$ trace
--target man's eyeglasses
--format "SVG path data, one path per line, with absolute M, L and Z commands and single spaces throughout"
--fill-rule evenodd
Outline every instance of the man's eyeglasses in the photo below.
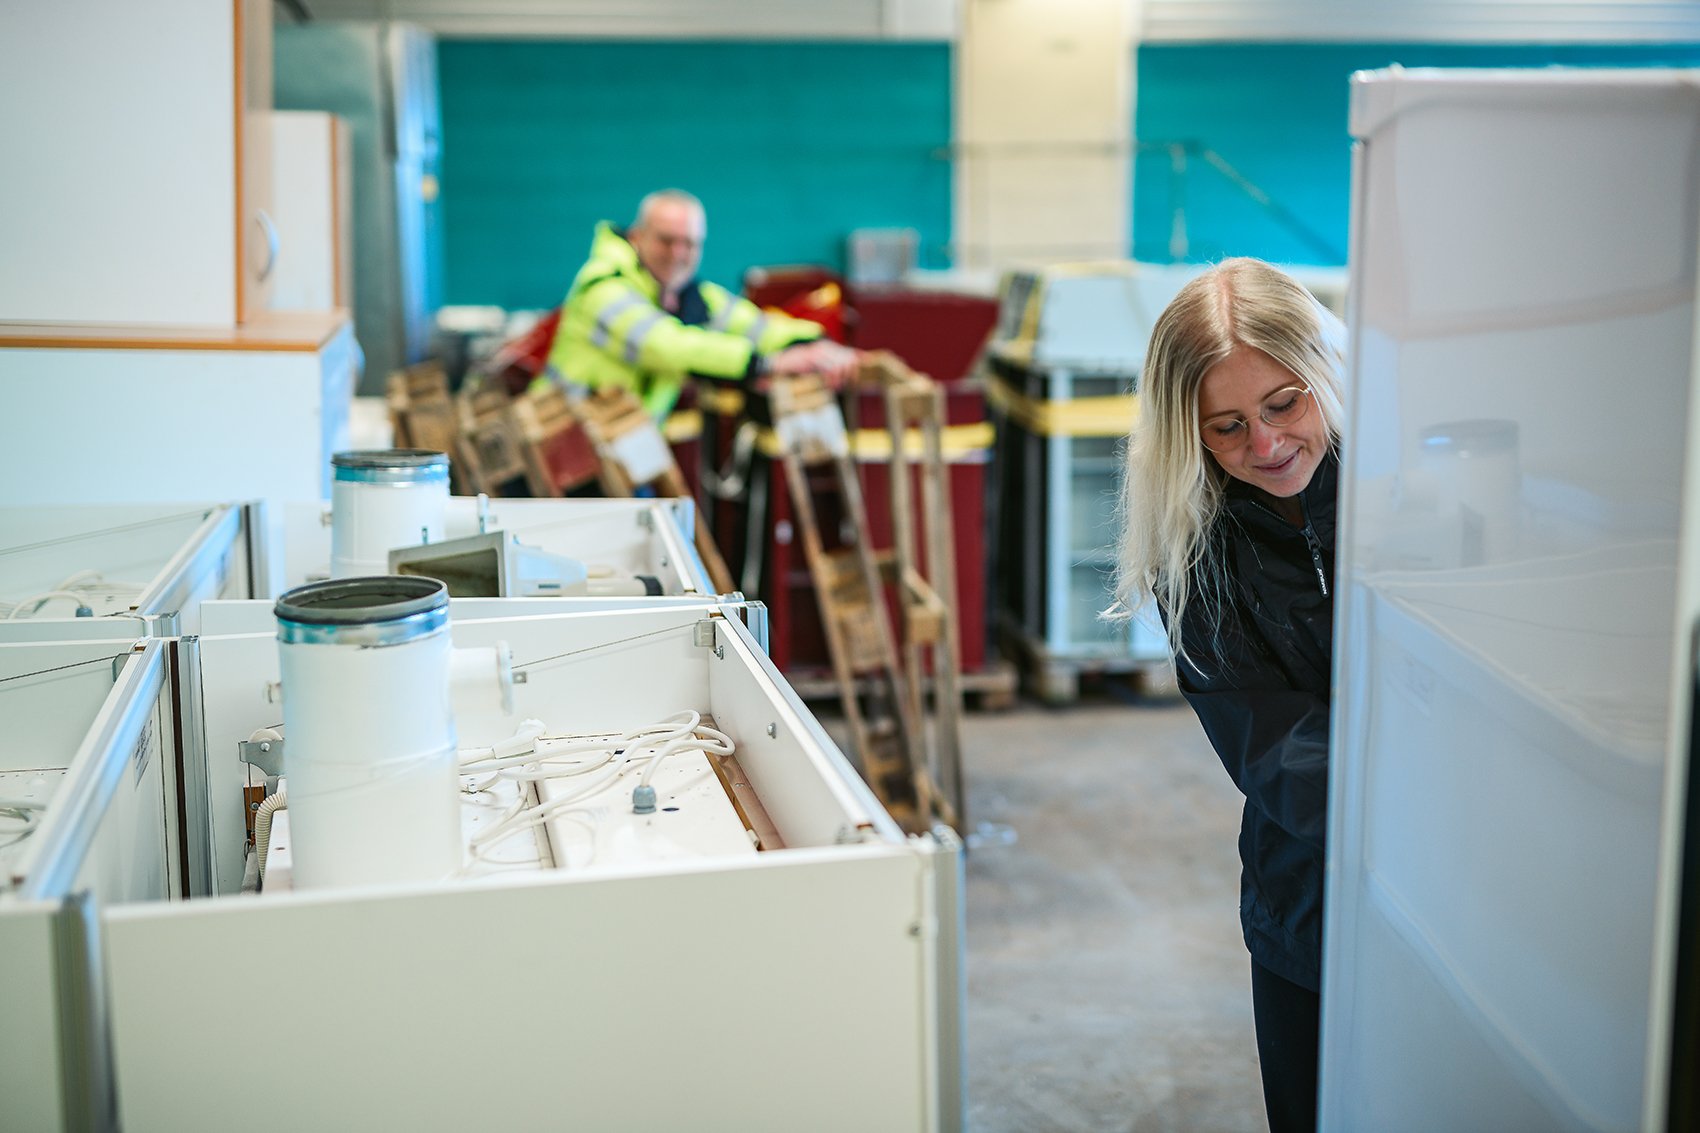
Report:
M 1311 392 L 1307 386 L 1295 385 L 1277 390 L 1265 399 L 1257 415 L 1270 426 L 1280 428 L 1292 425 L 1305 417 L 1308 411 Z M 1236 414 L 1213 417 L 1201 424 L 1202 439 L 1206 448 L 1219 453 L 1232 452 L 1244 446 L 1250 435 L 1250 428 L 1245 418 Z

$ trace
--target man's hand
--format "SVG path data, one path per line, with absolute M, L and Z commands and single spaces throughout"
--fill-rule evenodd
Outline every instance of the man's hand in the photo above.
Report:
M 830 388 L 838 389 L 855 377 L 860 360 L 860 352 L 828 339 L 824 338 L 791 346 L 770 357 L 767 370 L 769 374 L 784 375 L 818 374 Z

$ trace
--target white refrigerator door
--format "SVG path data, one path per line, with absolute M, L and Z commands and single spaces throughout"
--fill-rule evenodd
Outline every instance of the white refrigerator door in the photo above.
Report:
M 1325 1130 L 1633 1130 L 1641 1125 L 1663 783 L 1674 726 L 1680 576 L 1695 536 L 1681 521 L 1694 356 L 1696 217 L 1700 196 L 1700 85 L 1683 72 L 1392 71 L 1355 77 L 1351 384 L 1344 454 L 1320 1125 Z

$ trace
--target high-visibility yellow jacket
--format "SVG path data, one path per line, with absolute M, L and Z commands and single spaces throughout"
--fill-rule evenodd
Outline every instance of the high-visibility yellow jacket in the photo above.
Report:
M 677 315 L 659 307 L 660 288 L 622 233 L 606 222 L 598 224 L 589 259 L 571 284 L 547 364 L 566 381 L 595 389 L 617 386 L 635 391 L 651 415 L 659 419 L 671 410 L 689 376 L 738 381 L 755 373 L 757 358 L 796 343 L 817 340 L 824 332 L 819 324 L 767 311 L 715 284 L 695 280 L 684 289 Z

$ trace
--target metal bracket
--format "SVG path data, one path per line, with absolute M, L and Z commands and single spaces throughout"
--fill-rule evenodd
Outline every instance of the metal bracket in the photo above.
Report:
M 276 777 L 284 774 L 284 754 L 285 740 L 242 741 L 238 744 L 239 758 L 243 761 L 259 767 L 269 776 Z
M 714 619 L 703 619 L 696 622 L 693 627 L 693 645 L 700 648 L 714 648 L 716 643 L 716 635 Z

